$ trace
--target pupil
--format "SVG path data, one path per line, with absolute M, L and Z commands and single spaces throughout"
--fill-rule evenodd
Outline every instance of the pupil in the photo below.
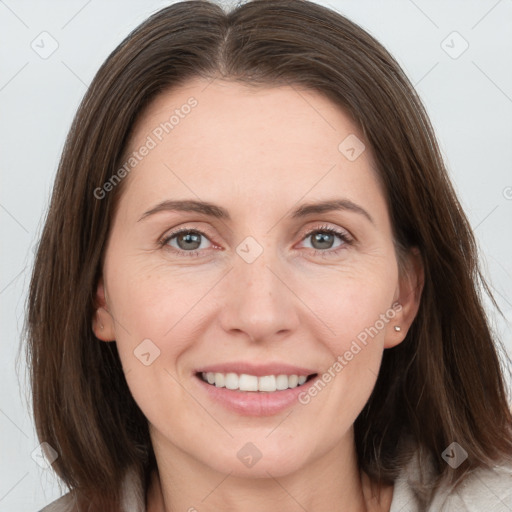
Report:
M 188 232 L 180 235 L 177 240 L 179 245 L 181 249 L 197 249 L 200 245 L 200 235 L 194 233 Z M 179 242 L 184 242 L 185 246 L 181 243 Z M 187 245 L 185 244 L 191 244 L 194 246 Z
M 314 248 L 319 249 L 328 249 L 332 247 L 333 239 L 332 241 L 333 234 L 329 233 L 317 233 L 313 236 L 313 240 L 312 244 Z M 314 245 L 318 242 L 321 245 L 318 247 Z

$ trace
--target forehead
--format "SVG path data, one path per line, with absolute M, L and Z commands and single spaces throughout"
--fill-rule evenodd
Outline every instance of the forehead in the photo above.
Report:
M 196 78 L 183 85 L 159 94 L 144 112 L 135 129 L 135 138 L 151 131 L 158 140 L 172 134 L 176 144 L 174 149 L 185 148 L 191 141 L 189 135 L 192 130 L 197 138 L 193 143 L 218 147 L 220 142 L 244 142 L 250 133 L 254 146 L 264 149 L 263 144 L 270 144 L 270 148 L 295 146 L 298 153 L 303 142 L 307 142 L 305 150 L 322 141 L 323 150 L 328 143 L 337 153 L 339 140 L 344 134 L 353 134 L 362 140 L 363 136 L 354 122 L 341 108 L 319 92 L 293 85 L 274 87 L 259 85 L 249 85 L 217 79 L 212 81 Z
M 198 196 L 205 199 L 212 194 L 225 199 L 241 193 L 261 202 L 282 201 L 286 195 L 293 204 L 306 194 L 320 194 L 324 196 L 335 188 L 341 193 L 357 188 L 368 191 L 378 186 L 370 149 L 359 129 L 343 109 L 318 92 L 294 86 L 256 87 L 217 79 L 213 81 L 195 79 L 181 86 L 162 93 L 150 104 L 137 123 L 125 157 L 147 145 L 152 147 L 130 172 L 128 190 L 147 201 L 153 200 L 165 191 L 178 192 L 180 196 Z M 355 159 L 345 152 L 348 146 L 354 146 L 357 153 L 364 147 L 364 151 Z

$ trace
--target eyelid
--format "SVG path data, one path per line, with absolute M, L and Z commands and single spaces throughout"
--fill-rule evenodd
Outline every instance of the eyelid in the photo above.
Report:
M 355 237 L 346 229 L 336 225 L 332 225 L 329 223 L 324 222 L 320 222 L 320 224 L 314 224 L 313 226 L 309 226 L 300 231 L 301 235 L 300 236 L 301 241 L 313 233 L 317 231 L 330 231 L 345 235 L 348 238 L 353 241 L 355 241 Z
M 212 240 L 213 237 L 209 230 L 202 227 L 200 228 L 187 225 L 170 229 L 167 230 L 158 238 L 157 243 L 163 245 L 168 242 L 170 238 L 172 238 L 180 233 L 190 231 L 197 232 L 209 240 L 212 244 L 214 243 Z

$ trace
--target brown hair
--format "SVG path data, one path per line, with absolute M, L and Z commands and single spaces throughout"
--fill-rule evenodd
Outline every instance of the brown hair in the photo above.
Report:
M 52 467 L 82 502 L 113 511 L 119 510 L 120 484 L 127 467 L 135 466 L 146 477 L 155 464 L 146 420 L 129 391 L 114 343 L 99 342 L 90 326 L 95 308 L 95 294 L 114 209 L 122 192 L 124 181 L 98 201 L 93 193 L 118 171 L 135 122 L 157 94 L 195 77 L 222 78 L 250 85 L 295 85 L 322 93 L 350 114 L 370 144 L 386 194 L 397 247 L 419 249 L 424 263 L 424 286 L 419 311 L 403 343 L 384 352 L 381 369 L 373 393 L 355 423 L 356 446 L 361 469 L 378 482 L 392 483 L 405 460 L 398 449 L 399 441 L 409 435 L 434 462 L 437 485 L 456 482 L 470 471 L 512 456 L 512 422 L 500 360 L 482 304 L 481 289 L 492 296 L 479 269 L 474 237 L 448 178 L 432 128 L 418 95 L 393 57 L 368 33 L 335 11 L 304 0 L 254 0 L 225 13 L 219 5 L 206 1 L 180 2 L 158 11 L 133 31 L 110 55 L 94 78 L 76 114 L 63 151 L 44 228 L 38 249 L 29 292 L 27 324 L 27 355 L 31 372 L 34 418 L 39 439 L 50 444 L 60 455 Z M 468 460 L 454 471 L 444 463 L 440 453 L 455 440 L 468 452 Z

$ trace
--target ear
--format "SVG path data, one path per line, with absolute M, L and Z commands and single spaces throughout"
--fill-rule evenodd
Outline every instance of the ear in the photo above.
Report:
M 109 310 L 106 298 L 106 293 L 102 277 L 100 277 L 97 288 L 95 300 L 96 310 L 93 316 L 92 328 L 95 335 L 98 339 L 106 342 L 115 341 L 115 325 L 113 317 Z
M 403 341 L 418 311 L 424 284 L 424 269 L 422 257 L 418 248 L 412 247 L 406 255 L 399 271 L 399 280 L 395 296 L 393 308 L 395 312 L 395 317 L 391 319 L 386 330 L 384 348 L 391 348 L 397 345 Z M 401 328 L 397 331 L 394 327 Z

